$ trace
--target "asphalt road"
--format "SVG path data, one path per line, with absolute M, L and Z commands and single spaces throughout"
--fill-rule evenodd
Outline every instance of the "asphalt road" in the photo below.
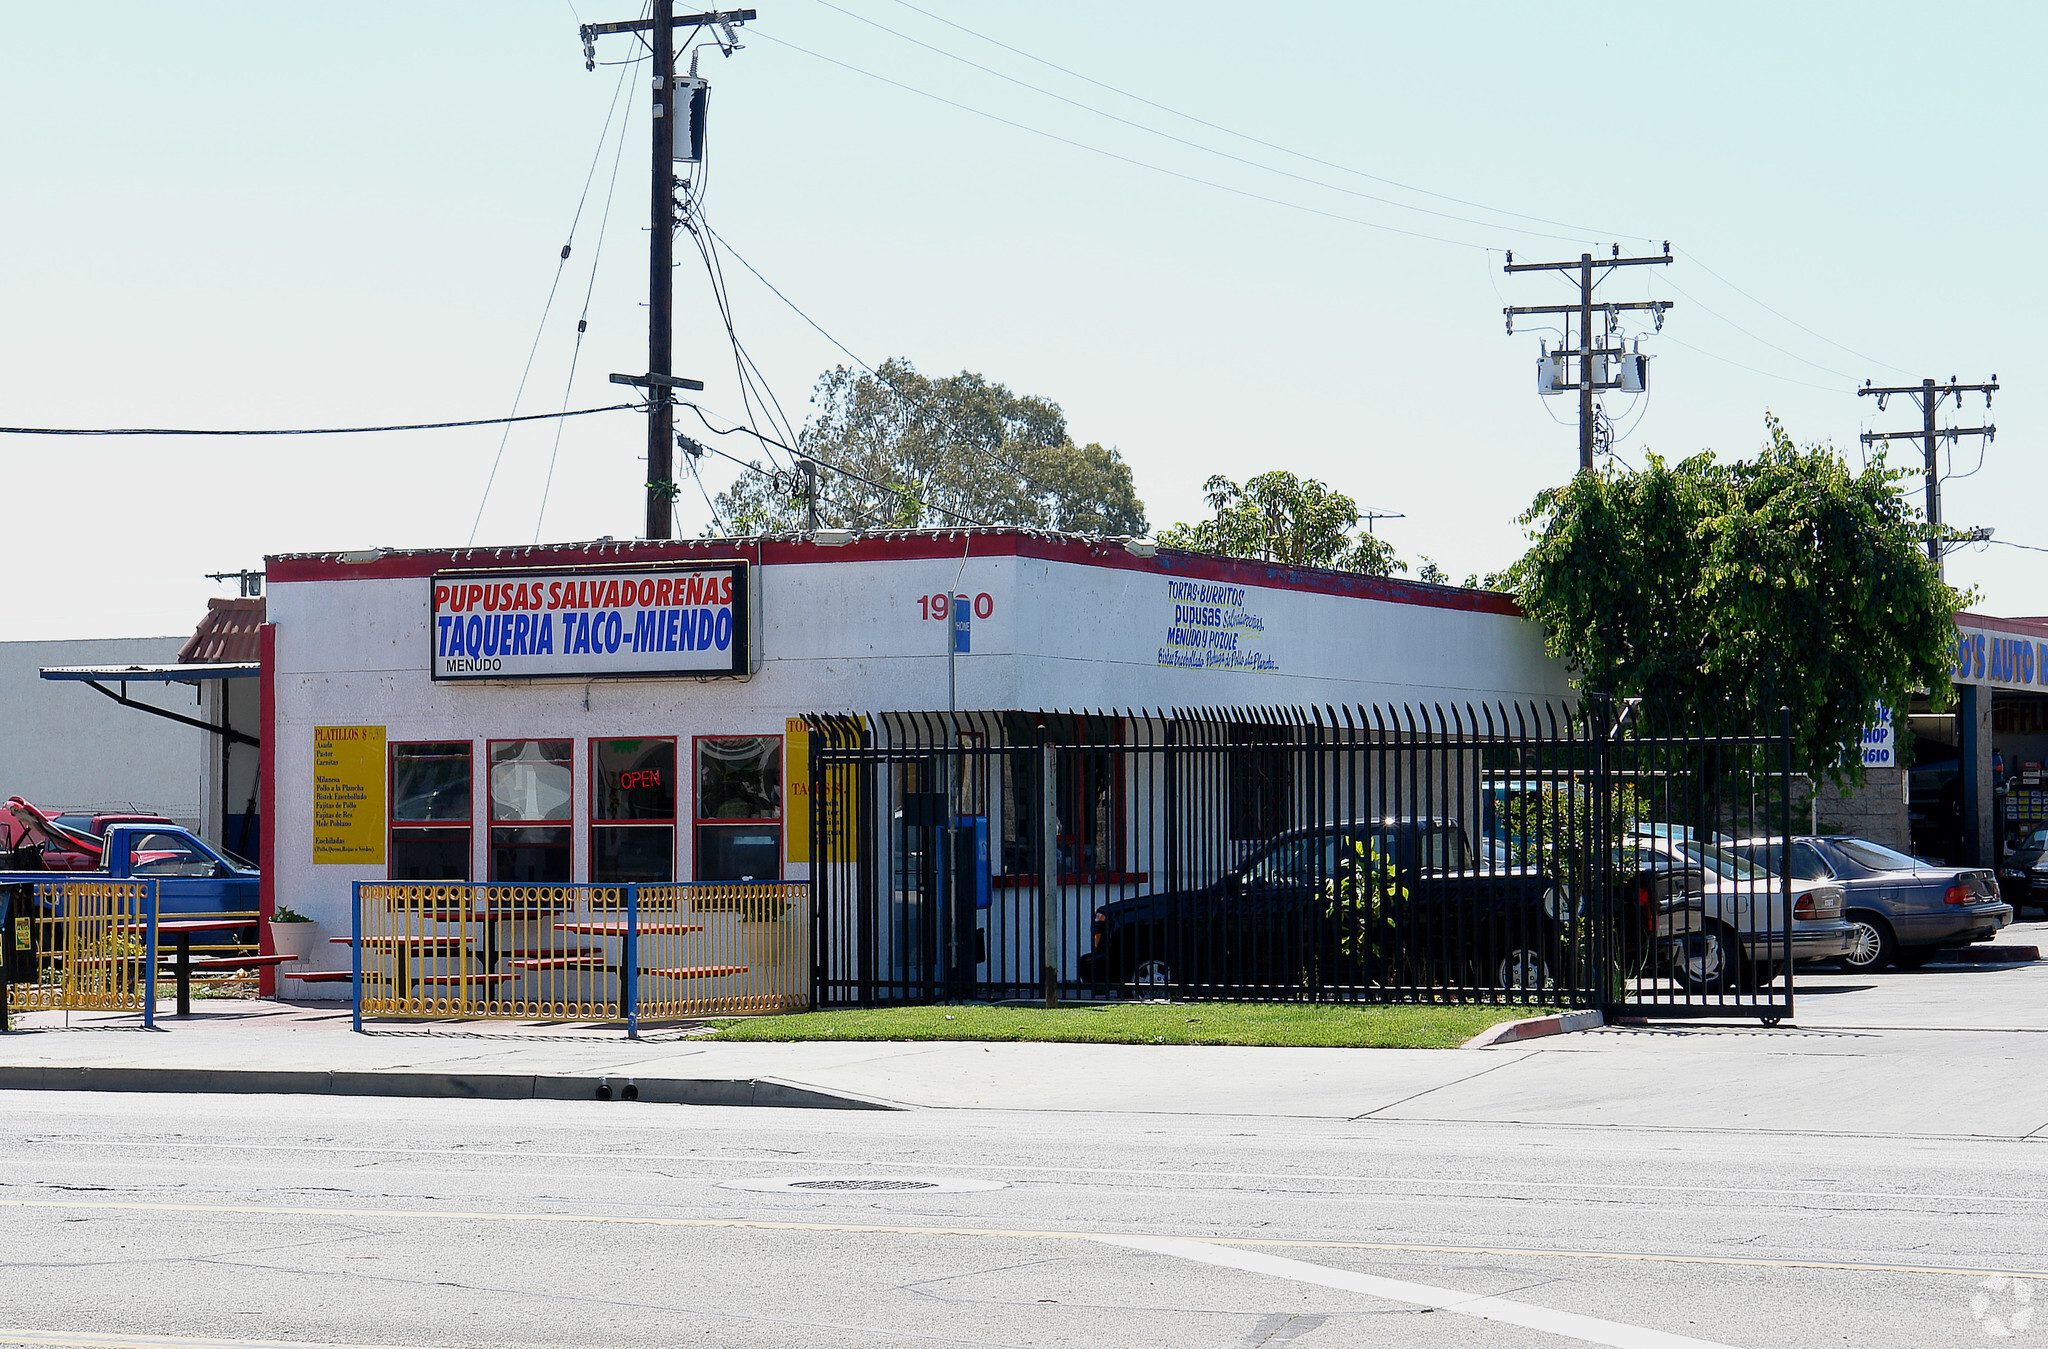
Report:
M 620 1102 L 475 1102 L 47 1093 L 0 1093 L 0 1344 L 362 1344 L 414 1346 L 927 1345 L 1207 1346 L 1961 1345 L 2048 1332 L 2048 1140 L 1890 1134 L 1849 1121 L 1825 1131 L 996 1111 L 857 1112 L 700 1108 Z M 790 1179 L 894 1183 L 890 1189 L 733 1188 Z

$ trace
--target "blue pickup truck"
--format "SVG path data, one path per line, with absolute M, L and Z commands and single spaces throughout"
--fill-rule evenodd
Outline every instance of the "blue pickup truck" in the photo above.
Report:
M 28 885 L 68 879 L 79 881 L 149 879 L 157 881 L 159 915 L 193 916 L 249 913 L 253 928 L 259 903 L 259 871 L 214 849 L 180 826 L 162 822 L 108 824 L 103 837 L 67 827 L 15 798 L 6 803 L 10 833 L 0 885 Z M 25 906 L 17 904 L 15 913 L 25 913 Z

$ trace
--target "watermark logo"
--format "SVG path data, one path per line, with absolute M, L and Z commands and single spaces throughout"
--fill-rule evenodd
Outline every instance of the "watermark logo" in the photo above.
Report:
M 2032 1290 L 2027 1281 L 2003 1275 L 1994 1275 L 1982 1281 L 1970 1304 L 1972 1316 L 1988 1337 L 2008 1338 L 2028 1330 L 2033 1320 Z

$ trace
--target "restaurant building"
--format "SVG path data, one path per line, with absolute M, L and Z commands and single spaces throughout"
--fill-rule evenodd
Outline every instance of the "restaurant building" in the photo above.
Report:
M 806 879 L 810 871 L 804 713 L 972 709 L 988 714 L 1089 713 L 1097 725 L 1136 709 L 1431 703 L 1447 707 L 1572 696 L 1565 670 L 1545 654 L 1541 633 L 1505 595 L 1156 549 L 1149 544 L 1010 529 L 448 550 L 388 550 L 270 557 L 262 661 L 262 827 L 266 904 L 288 904 L 335 933 L 347 932 L 352 881 L 453 879 L 511 883 Z M 1002 833 L 1022 807 L 1001 798 L 990 803 L 991 867 L 1003 867 Z M 978 720 L 1001 736 L 1002 715 Z M 1075 807 L 1115 813 L 1110 800 Z

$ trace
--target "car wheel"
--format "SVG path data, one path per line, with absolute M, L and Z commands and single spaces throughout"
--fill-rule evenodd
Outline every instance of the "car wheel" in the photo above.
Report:
M 1852 930 L 1851 949 L 1836 960 L 1842 970 L 1855 974 L 1868 974 L 1880 972 L 1892 966 L 1898 959 L 1900 953 L 1896 939 L 1889 926 L 1881 916 L 1868 911 L 1849 911 L 1846 916 Z
M 1729 930 L 1717 924 L 1710 924 L 1682 937 L 1673 961 L 1673 977 L 1683 990 L 1694 994 L 1723 992 L 1732 985 L 1741 959 L 1735 938 Z
M 1758 991 L 1768 989 L 1785 971 L 1787 962 L 1780 960 L 1759 959 L 1745 962 L 1742 967 L 1742 985 L 1745 990 Z
M 1494 987 L 1506 990 L 1539 991 L 1550 987 L 1554 981 L 1546 956 L 1539 948 L 1515 947 L 1508 950 L 1496 963 L 1494 971 Z
M 1159 959 L 1148 959 L 1137 964 L 1131 971 L 1126 984 L 1131 996 L 1138 998 L 1165 997 L 1168 989 L 1176 983 L 1169 963 Z
M 1921 968 L 1935 959 L 1942 949 L 1937 946 L 1899 947 L 1895 959 L 1895 967 L 1904 970 L 1912 970 Z

